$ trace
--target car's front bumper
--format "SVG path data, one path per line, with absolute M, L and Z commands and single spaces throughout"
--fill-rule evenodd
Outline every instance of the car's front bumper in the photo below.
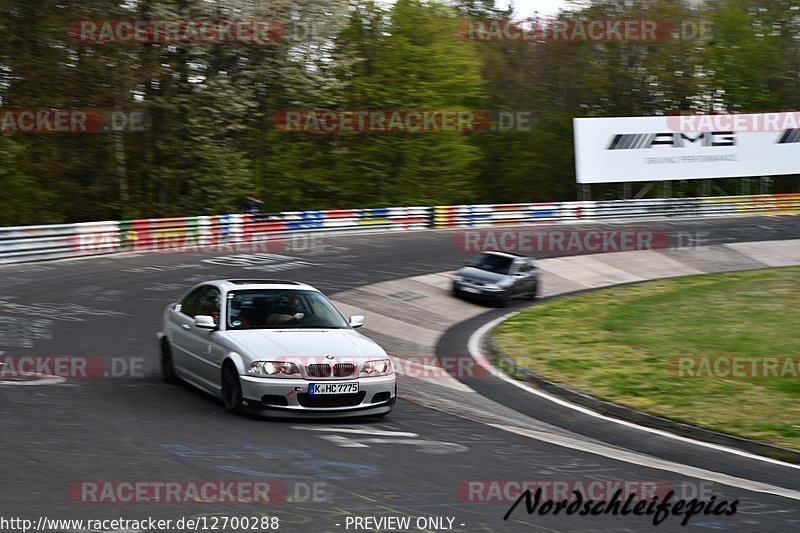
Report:
M 501 298 L 507 294 L 507 290 L 503 288 L 492 288 L 463 281 L 455 280 L 454 279 L 452 287 L 454 294 L 477 298 L 490 299 L 495 300 Z
M 396 375 L 389 376 L 334 380 L 329 379 L 311 380 L 304 379 L 262 378 L 250 376 L 240 376 L 243 397 L 248 411 L 272 416 L 295 417 L 307 416 L 316 417 L 332 417 L 365 416 L 384 414 L 391 411 L 396 399 Z M 359 393 L 348 394 L 308 395 L 309 383 L 355 382 L 359 382 Z
M 392 411 L 397 397 L 393 396 L 389 401 L 363 407 L 340 409 L 314 409 L 310 408 L 290 409 L 283 407 L 267 406 L 260 402 L 254 402 L 248 401 L 244 406 L 244 410 L 249 413 L 257 415 L 279 418 L 349 418 L 354 417 L 383 415 Z

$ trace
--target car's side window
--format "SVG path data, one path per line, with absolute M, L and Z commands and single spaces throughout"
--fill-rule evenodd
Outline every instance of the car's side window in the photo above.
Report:
M 208 287 L 205 292 L 199 296 L 196 315 L 203 315 L 212 316 L 217 323 L 219 321 L 220 311 L 220 291 L 215 287 Z
M 197 311 L 199 302 L 199 298 L 209 287 L 204 286 L 196 289 L 189 293 L 180 303 L 180 312 L 190 317 L 193 317 L 199 313 Z

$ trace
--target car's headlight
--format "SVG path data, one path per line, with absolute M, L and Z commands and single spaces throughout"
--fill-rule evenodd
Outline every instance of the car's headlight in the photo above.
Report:
M 252 375 L 266 377 L 286 377 L 295 376 L 300 377 L 300 373 L 298 368 L 294 363 L 282 361 L 254 361 L 247 370 L 248 375 Z
M 485 284 L 483 288 L 487 290 L 491 290 L 496 291 L 503 290 L 505 289 L 501 286 L 497 284 Z
M 360 375 L 370 377 L 388 375 L 394 373 L 393 365 L 390 359 L 381 359 L 379 360 L 371 360 L 364 363 Z
M 456 274 L 454 275 L 453 276 L 453 280 L 457 282 L 462 282 L 464 281 L 464 277 L 460 275 Z

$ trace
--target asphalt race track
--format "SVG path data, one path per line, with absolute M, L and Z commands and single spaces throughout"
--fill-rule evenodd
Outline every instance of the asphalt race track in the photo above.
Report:
M 401 389 L 396 410 L 386 418 L 374 420 L 316 421 L 275 421 L 229 415 L 218 400 L 187 386 L 166 385 L 157 373 L 157 338 L 162 309 L 196 283 L 211 278 L 291 278 L 312 284 L 330 296 L 373 283 L 457 268 L 469 254 L 455 248 L 452 231 L 317 237 L 316 241 L 294 241 L 275 253 L 234 257 L 239 254 L 151 253 L 0 267 L 0 356 L 81 356 L 102 362 L 102 375 L 34 385 L 0 384 L 3 413 L 0 437 L 0 515 L 37 520 L 41 517 L 64 519 L 220 517 L 279 517 L 281 531 L 354 531 L 354 517 L 399 517 L 452 518 L 452 531 L 675 531 L 679 530 L 800 531 L 800 500 L 713 481 L 625 459 L 627 449 L 712 472 L 777 486 L 795 494 L 800 490 L 800 470 L 722 455 L 708 448 L 629 442 L 647 435 L 631 431 L 611 440 L 608 427 L 570 428 L 589 444 L 606 444 L 606 455 L 532 438 L 416 403 L 413 388 Z M 524 480 L 657 482 L 675 488 L 677 497 L 740 501 L 734 516 L 697 515 L 681 527 L 681 517 L 670 516 L 656 527 L 648 516 L 527 515 L 522 503 L 505 522 L 502 518 L 514 501 L 476 501 L 491 493 L 469 490 L 471 480 L 491 487 L 490 481 Z M 268 504 L 242 503 L 85 502 L 78 487 L 84 482 L 208 481 L 270 482 L 276 500 Z M 648 221 L 631 226 L 665 231 L 672 236 L 701 233 L 705 245 L 800 238 L 800 220 L 794 216 L 714 220 Z M 487 380 L 471 396 L 485 393 L 536 428 L 537 424 L 570 425 L 568 413 L 541 412 L 524 402 L 524 397 Z M 482 322 L 478 320 L 451 333 L 452 350 L 461 350 L 468 333 Z M 446 531 L 432 522 L 407 531 Z M 581 225 L 568 229 L 624 227 L 618 224 Z M 485 414 L 488 420 L 496 413 L 491 405 Z M 390 354 L 399 348 L 383 345 Z

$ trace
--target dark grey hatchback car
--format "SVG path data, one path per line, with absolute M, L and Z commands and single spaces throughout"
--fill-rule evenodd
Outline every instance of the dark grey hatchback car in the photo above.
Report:
M 482 253 L 466 263 L 464 267 L 455 274 L 453 281 L 453 293 L 457 296 L 467 296 L 489 301 L 504 307 L 514 298 L 522 298 L 535 299 L 538 295 L 540 270 L 535 266 L 533 259 L 528 257 L 499 251 L 491 251 Z

